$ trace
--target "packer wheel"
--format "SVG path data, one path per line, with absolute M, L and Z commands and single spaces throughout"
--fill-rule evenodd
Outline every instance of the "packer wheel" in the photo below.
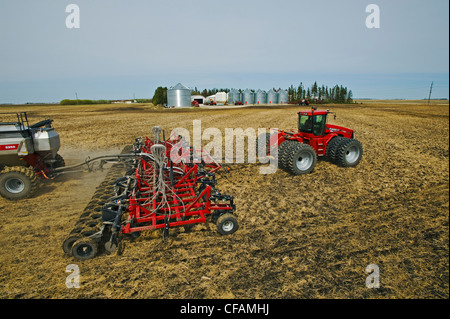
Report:
M 63 250 L 66 255 L 71 256 L 72 254 L 72 248 L 75 242 L 80 239 L 83 238 L 79 235 L 71 235 L 64 241 L 62 246 Z
M 81 260 L 85 260 L 89 259 L 94 258 L 97 253 L 98 249 L 98 245 L 96 241 L 94 239 L 87 237 L 79 239 L 75 242 L 74 243 L 72 247 L 72 254 L 76 259 Z

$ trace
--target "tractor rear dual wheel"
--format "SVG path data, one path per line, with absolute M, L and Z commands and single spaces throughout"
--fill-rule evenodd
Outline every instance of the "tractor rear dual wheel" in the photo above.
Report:
M 14 167 L 6 167 L 0 174 L 0 195 L 10 200 L 18 200 L 27 198 L 31 197 L 38 187 L 39 179 L 32 168 L 16 166 Z
M 358 140 L 354 139 L 345 139 L 340 142 L 336 149 L 335 158 L 335 163 L 340 166 L 345 167 L 353 167 L 358 165 L 362 157 L 363 151 L 362 144 Z
M 353 167 L 359 164 L 362 157 L 363 151 L 362 144 L 358 140 L 349 138 L 345 138 L 341 136 L 335 137 L 328 143 L 325 156 L 325 159 L 339 166 L 346 167 Z

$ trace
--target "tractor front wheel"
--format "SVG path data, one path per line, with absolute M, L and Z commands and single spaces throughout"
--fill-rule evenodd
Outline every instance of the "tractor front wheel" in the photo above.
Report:
M 332 163 L 335 163 L 336 159 L 336 152 L 338 147 L 342 142 L 346 140 L 344 137 L 340 136 L 336 136 L 329 141 L 327 146 L 326 148 L 325 159 Z
M 290 154 L 288 155 L 286 163 L 287 163 L 286 168 L 289 172 L 295 175 L 307 174 L 313 171 L 317 161 L 317 156 L 315 150 L 311 146 L 307 144 L 298 143 L 293 145 L 290 149 Z
M 6 167 L 0 174 L 0 195 L 10 200 L 18 200 L 30 197 L 34 192 L 37 188 L 39 180 L 34 171 L 30 168 L 17 166 L 18 167 Z

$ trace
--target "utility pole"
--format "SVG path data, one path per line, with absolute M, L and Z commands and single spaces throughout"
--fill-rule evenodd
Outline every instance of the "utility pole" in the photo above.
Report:
M 432 81 L 430 88 L 428 102 L 428 106 L 430 103 L 431 95 L 433 86 L 433 82 Z

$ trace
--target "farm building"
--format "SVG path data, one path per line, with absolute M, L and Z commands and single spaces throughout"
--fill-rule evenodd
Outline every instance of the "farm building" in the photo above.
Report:
M 206 98 L 204 96 L 200 95 L 192 95 L 191 98 L 191 102 L 195 101 L 199 103 L 197 104 L 204 104 L 206 100 Z

